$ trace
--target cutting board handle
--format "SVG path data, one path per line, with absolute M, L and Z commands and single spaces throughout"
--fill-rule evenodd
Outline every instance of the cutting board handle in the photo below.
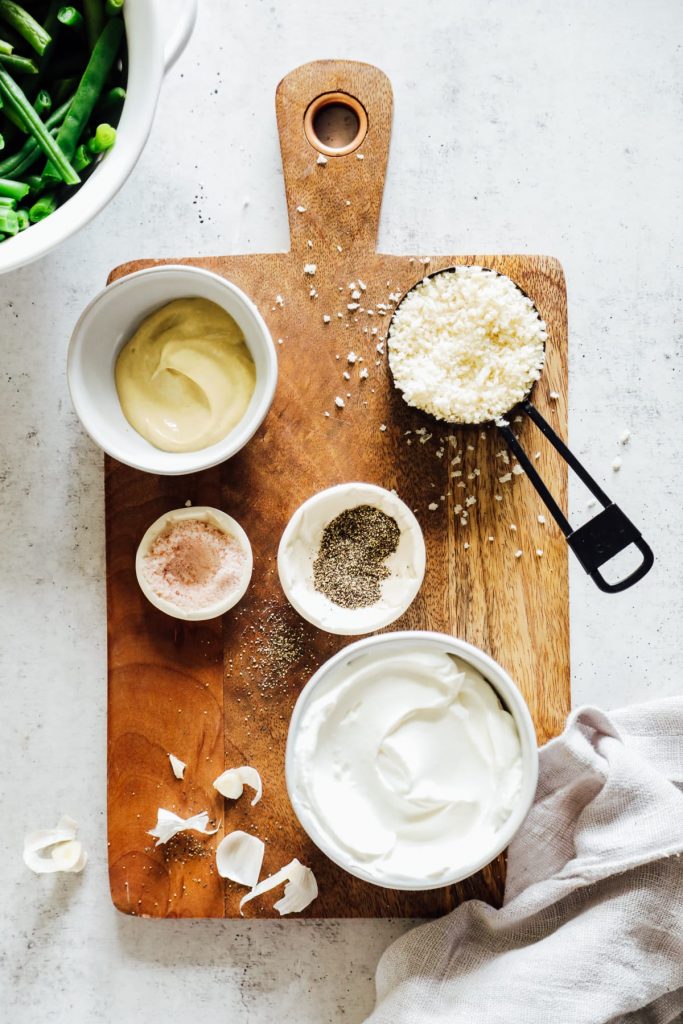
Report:
M 325 252 L 343 250 L 375 251 L 391 130 L 392 90 L 387 76 L 374 66 L 360 62 L 325 60 L 303 65 L 283 78 L 276 91 L 276 110 L 282 157 L 292 251 L 300 251 L 310 264 L 323 259 Z M 352 135 L 356 119 L 359 129 L 355 137 L 340 135 L 331 140 L 324 126 L 329 123 L 347 102 L 351 112 L 345 123 Z M 350 150 L 334 156 L 332 151 L 346 149 Z M 326 112 L 315 119 L 316 110 Z

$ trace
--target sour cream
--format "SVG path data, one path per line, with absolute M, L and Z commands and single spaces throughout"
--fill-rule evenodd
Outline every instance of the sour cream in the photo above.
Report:
M 453 877 L 459 868 L 475 864 L 495 849 L 499 832 L 519 805 L 523 779 L 522 745 L 515 721 L 484 677 L 470 663 L 431 644 L 417 642 L 407 649 L 383 651 L 382 646 L 342 661 L 311 688 L 288 747 L 290 797 L 301 822 L 314 838 L 319 833 L 328 852 L 339 862 L 382 884 L 431 887 Z

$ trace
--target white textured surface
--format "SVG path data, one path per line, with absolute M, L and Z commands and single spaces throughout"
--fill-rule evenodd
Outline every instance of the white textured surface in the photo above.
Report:
M 153 1024 L 201 1016 L 208 1021 L 358 1022 L 371 1005 L 373 968 L 381 950 L 407 925 L 388 922 L 263 923 L 147 922 L 119 917 L 109 903 L 105 864 L 105 632 L 101 458 L 75 422 L 66 390 L 63 362 L 70 329 L 86 300 L 101 286 L 110 267 L 131 257 L 283 249 L 287 234 L 273 105 L 274 88 L 283 73 L 310 59 L 332 55 L 367 60 L 385 69 L 394 85 L 396 112 L 381 234 L 382 247 L 391 251 L 546 252 L 561 258 L 568 278 L 571 334 L 571 441 L 651 540 L 659 559 L 648 579 L 622 596 L 603 596 L 572 566 L 573 699 L 612 706 L 678 690 L 683 658 L 680 526 L 683 486 L 679 460 L 681 399 L 681 168 L 679 134 L 682 12 L 677 0 L 578 0 L 562 5 L 523 0 L 472 5 L 461 0 L 289 4 L 204 0 L 195 38 L 165 85 L 151 142 L 128 184 L 97 222 L 44 261 L 0 280 L 2 368 L 0 401 L 1 627 L 0 800 L 3 806 L 0 989 L 4 1013 L 17 1024 L 29 1021 L 126 1024 L 141 1017 Z M 91 859 L 82 877 L 34 878 L 21 863 L 21 836 L 34 826 L 51 826 L 63 811 L 78 818 Z M 623 428 L 633 431 L 618 475 L 610 469 Z

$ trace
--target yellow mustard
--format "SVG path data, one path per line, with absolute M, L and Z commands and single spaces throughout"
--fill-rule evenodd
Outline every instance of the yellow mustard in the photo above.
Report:
M 115 373 L 117 392 L 124 415 L 137 432 L 158 449 L 175 452 L 200 450 L 222 440 L 243 417 L 255 388 L 256 374 L 254 363 L 241 331 L 234 319 L 218 305 L 206 299 L 197 297 L 174 300 L 148 316 L 122 349 L 117 359 Z

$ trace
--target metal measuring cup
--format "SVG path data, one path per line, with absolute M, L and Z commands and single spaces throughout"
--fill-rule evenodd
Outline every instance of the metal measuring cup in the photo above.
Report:
M 534 382 L 525 397 L 502 415 L 500 422 L 475 425 L 480 426 L 495 426 L 503 437 L 565 537 L 569 546 L 584 569 L 602 591 L 612 594 L 627 589 L 645 576 L 655 562 L 653 552 L 637 528 L 619 507 L 608 496 L 533 404 L 530 397 L 536 382 Z M 515 412 L 520 412 L 528 417 L 549 441 L 570 469 L 575 473 L 601 505 L 603 509 L 581 526 L 574 529 L 523 448 L 507 419 Z M 600 570 L 603 565 L 632 544 L 643 554 L 640 564 L 627 576 L 615 582 L 608 581 Z M 455 272 L 458 267 L 448 267 L 424 276 L 435 277 L 441 274 Z M 394 312 L 395 316 L 412 289 L 403 296 Z M 532 299 L 513 281 L 520 293 L 530 300 L 540 318 Z M 458 421 L 457 426 L 476 426 Z M 387 335 L 390 348 L 391 323 Z

